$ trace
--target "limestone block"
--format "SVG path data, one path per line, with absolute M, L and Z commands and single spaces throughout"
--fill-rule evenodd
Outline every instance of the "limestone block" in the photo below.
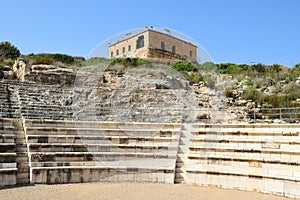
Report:
M 281 154 L 279 153 L 271 153 L 271 160 L 280 160 L 281 158 Z
M 284 195 L 288 197 L 295 198 L 300 198 L 300 183 L 292 182 L 284 182 Z
M 92 182 L 96 182 L 101 181 L 99 177 L 99 173 L 101 173 L 101 171 L 100 170 L 90 169 L 90 175 L 89 173 L 91 183 Z
M 164 179 L 164 183 L 171 183 L 169 184 L 174 183 L 174 173 L 165 173 L 164 176 L 165 176 Z
M 265 191 L 266 192 L 268 192 L 276 194 L 283 194 L 284 192 L 284 183 L 283 181 L 275 180 L 268 179 L 264 179 Z
M 246 189 L 250 191 L 254 191 L 257 192 L 259 191 L 259 181 L 260 183 L 259 179 L 253 178 L 248 178 L 246 182 Z
M 290 156 L 291 158 L 290 157 L 291 161 L 297 162 L 300 162 L 300 155 L 291 154 Z
M 268 175 L 269 174 L 270 176 L 279 177 L 284 177 L 289 178 L 293 177 L 293 171 L 289 170 L 283 170 L 269 169 Z
M 7 174 L 5 174 L 3 175 L 3 179 L 0 180 L 3 180 L 3 186 L 6 185 L 16 185 L 16 173 L 13 174 L 11 173 Z
M 223 177 L 222 176 L 214 175 L 210 175 L 210 185 L 214 186 L 221 187 Z M 223 184 L 225 184 L 224 182 Z
M 289 154 L 282 154 L 284 153 L 280 154 L 280 159 L 284 161 L 293 161 L 291 159 L 291 155 Z

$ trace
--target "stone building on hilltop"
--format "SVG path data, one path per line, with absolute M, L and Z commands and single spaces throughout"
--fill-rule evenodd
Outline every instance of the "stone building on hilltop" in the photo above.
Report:
M 150 58 L 159 59 L 176 60 L 180 60 L 184 59 L 196 61 L 197 59 L 197 46 L 191 42 L 185 40 L 174 36 L 170 34 L 170 30 L 164 28 L 163 31 L 159 31 L 150 26 L 148 29 L 148 27 L 143 31 L 136 34 L 132 34 L 131 32 L 126 34 L 126 38 L 113 43 L 109 45 L 109 59 L 118 58 L 124 58 L 128 57 L 133 58 Z

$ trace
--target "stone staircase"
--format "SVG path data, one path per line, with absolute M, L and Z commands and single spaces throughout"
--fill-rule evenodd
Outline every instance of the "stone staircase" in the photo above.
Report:
M 15 132 L 13 124 L 15 120 L 13 119 L 6 119 L 0 118 L 0 187 L 2 186 L 15 185 L 17 181 L 16 178 L 17 172 L 16 153 L 15 136 L 14 132 Z
M 177 156 L 176 165 L 175 178 L 174 183 L 178 184 L 179 183 L 186 183 L 186 175 L 187 157 L 188 148 L 189 148 L 191 140 L 193 136 L 191 133 L 192 131 L 191 132 L 192 127 L 191 124 L 184 123 L 182 126 L 182 129 L 180 135 L 178 151 Z
M 29 184 L 30 182 L 30 176 L 29 171 L 30 173 L 28 154 L 26 140 L 24 131 L 23 126 L 23 120 L 17 120 L 19 121 L 14 121 L 13 123 L 15 135 L 16 153 L 16 161 L 18 170 L 17 173 L 17 184 Z
M 0 81 L 0 117 L 5 118 L 20 118 L 21 116 L 19 100 L 18 92 L 15 85 L 14 84 L 10 84 L 10 81 Z

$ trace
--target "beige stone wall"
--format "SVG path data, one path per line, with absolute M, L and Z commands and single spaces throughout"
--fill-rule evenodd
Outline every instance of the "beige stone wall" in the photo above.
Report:
M 138 51 L 137 52 L 136 46 L 136 42 L 139 36 L 144 36 L 144 47 L 148 47 L 149 45 L 149 39 L 148 41 L 149 36 L 149 32 L 147 31 L 131 37 L 124 40 L 109 46 L 109 58 L 114 58 L 133 57 L 137 57 L 146 58 L 147 55 L 143 49 L 143 48 L 138 49 Z M 119 51 L 119 55 L 117 55 L 117 51 Z M 129 47 L 130 45 L 130 49 Z
M 197 48 L 195 45 L 165 34 L 151 30 L 146 30 L 146 31 L 128 38 L 124 40 L 109 46 L 109 58 L 120 58 L 129 57 L 133 58 L 137 57 L 139 58 L 143 58 L 178 59 L 179 57 L 183 58 L 187 58 L 197 60 Z M 137 38 L 143 35 L 144 37 L 144 47 L 136 50 Z M 153 53 L 153 49 L 161 50 L 161 43 L 164 42 L 165 46 L 165 50 L 168 51 L 166 56 L 162 56 L 163 51 L 158 54 Z M 173 46 L 175 46 L 177 51 L 173 54 L 174 58 L 170 58 Z M 190 57 L 190 51 L 193 54 Z M 155 57 L 156 54 L 160 57 Z
M 191 58 L 197 58 L 197 54 L 196 53 L 197 47 L 193 45 L 192 44 L 176 38 L 165 34 L 154 31 L 149 31 L 150 43 L 149 41 L 150 46 L 148 47 L 151 47 L 161 49 L 161 42 L 164 42 L 165 44 L 165 50 L 172 52 L 172 47 L 175 46 L 176 46 L 176 54 L 178 54 L 184 57 L 190 58 L 190 52 L 191 50 L 192 52 L 192 56 Z

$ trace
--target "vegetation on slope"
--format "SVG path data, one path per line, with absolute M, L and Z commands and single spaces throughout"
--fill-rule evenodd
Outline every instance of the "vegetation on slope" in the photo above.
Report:
M 30 64 L 41 64 L 54 65 L 59 67 L 72 68 L 91 66 L 97 67 L 104 66 L 104 70 L 110 70 L 123 72 L 135 69 L 142 73 L 152 73 L 155 71 L 162 74 L 172 74 L 171 70 L 180 72 L 191 84 L 196 84 L 200 82 L 205 82 L 210 88 L 214 88 L 217 80 L 216 76 L 221 76 L 225 82 L 224 90 L 227 98 L 236 98 L 246 100 L 251 100 L 256 106 L 264 108 L 293 107 L 299 106 L 300 92 L 300 62 L 291 68 L 276 64 L 271 65 L 257 64 L 248 65 L 246 64 L 224 63 L 217 64 L 211 63 L 207 63 L 200 65 L 186 61 L 170 62 L 159 63 L 158 61 L 153 61 L 134 58 L 119 58 L 110 60 L 105 58 L 91 58 L 87 60 L 85 58 L 56 53 L 56 54 L 45 53 L 35 54 L 21 55 L 20 50 L 9 42 L 0 42 L 0 66 L 8 66 L 12 67 L 15 59 L 21 56 Z M 169 66 L 170 70 L 166 70 L 165 66 Z M 139 65 L 141 69 L 137 70 Z M 237 92 L 240 96 L 236 96 Z M 158 70 L 162 67 L 162 70 Z

